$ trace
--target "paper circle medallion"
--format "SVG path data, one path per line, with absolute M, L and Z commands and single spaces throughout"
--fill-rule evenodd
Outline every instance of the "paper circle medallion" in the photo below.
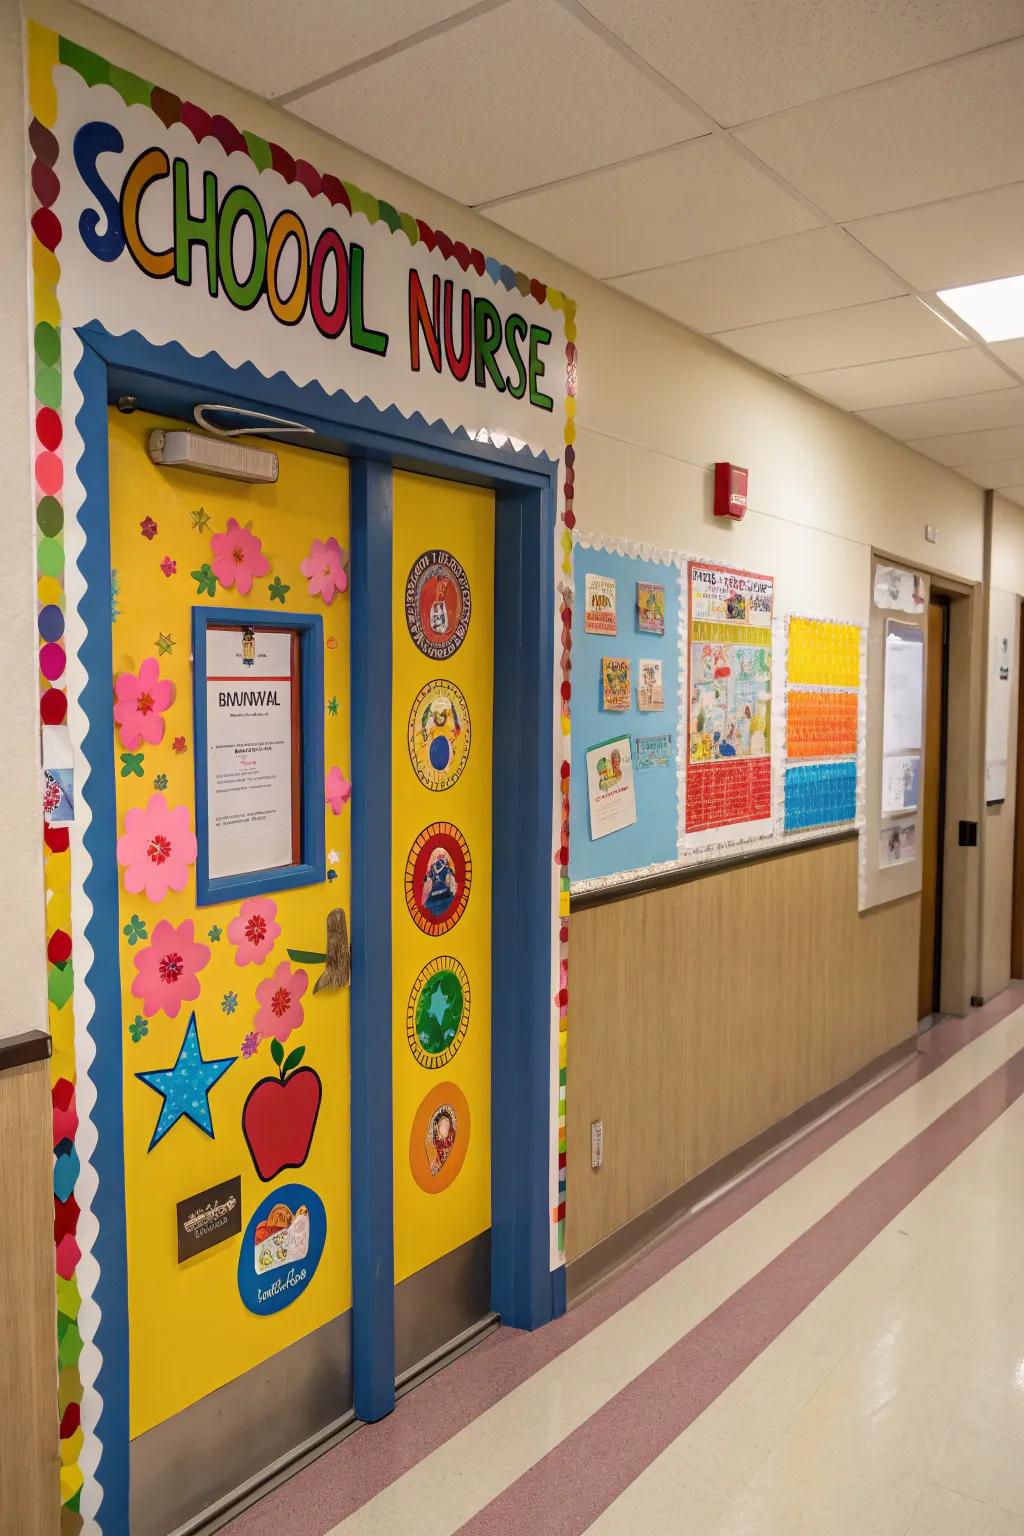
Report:
M 408 576 L 405 595 L 406 620 L 411 638 L 420 651 L 433 660 L 446 660 L 458 650 L 466 636 L 470 619 L 471 601 L 469 582 L 463 567 L 447 550 L 433 549 L 424 553 L 416 560 Z
M 423 967 L 412 988 L 407 1009 L 407 1038 L 412 1053 L 421 1066 L 429 1070 L 435 1070 L 449 1063 L 459 1049 L 467 1031 L 470 1014 L 470 989 L 468 975 L 458 960 L 451 956 L 439 956 Z
M 408 722 L 408 746 L 411 763 L 418 779 L 429 791 L 443 791 L 457 782 L 467 763 L 471 742 L 471 725 L 465 695 L 448 680 L 433 680 L 422 688 L 415 699 Z
M 238 1261 L 237 1280 L 241 1300 L 249 1311 L 259 1315 L 270 1315 L 287 1307 L 304 1292 L 317 1270 L 325 1246 L 327 1223 L 323 1203 L 313 1190 L 301 1184 L 291 1184 L 280 1187 L 266 1195 L 256 1208 L 244 1232 Z
M 405 873 L 405 898 L 410 915 L 420 930 L 433 938 L 447 933 L 460 919 L 468 902 L 472 880 L 472 861 L 466 840 L 456 826 L 449 822 L 435 822 L 423 830 L 414 841 L 408 857 Z
M 441 1082 L 431 1089 L 421 1103 L 414 1118 L 409 1149 L 411 1171 L 419 1187 L 429 1194 L 441 1193 L 453 1183 L 464 1163 L 470 1136 L 470 1118 L 469 1105 L 463 1092 L 453 1082 Z

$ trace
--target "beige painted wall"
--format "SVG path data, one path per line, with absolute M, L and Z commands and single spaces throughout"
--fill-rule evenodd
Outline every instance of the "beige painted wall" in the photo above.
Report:
M 30 461 L 25 154 L 24 147 L 25 111 L 20 42 L 21 18 L 18 0 L 0 0 L 0 245 L 0 359 L 0 469 L 4 491 L 3 520 L 5 553 L 3 639 L 0 657 L 3 675 L 4 727 L 0 740 L 0 835 L 7 895 L 4 960 L 5 980 L 0 1008 L 0 1036 L 47 1028 L 45 977 L 38 718 L 38 674 L 35 657 L 35 549 Z
M 1013 896 L 1013 863 L 1016 804 L 1016 756 L 1017 752 L 1020 640 L 1020 603 L 1011 639 L 1011 689 L 1007 787 L 1006 800 L 1000 805 L 986 806 L 983 811 L 981 888 L 982 892 L 979 995 L 987 999 L 1003 989 L 1009 983 Z M 986 576 L 995 602 L 997 592 L 1024 598 L 1024 510 L 997 494 L 993 497 L 989 570 Z M 989 635 L 986 631 L 985 653 L 987 659 Z

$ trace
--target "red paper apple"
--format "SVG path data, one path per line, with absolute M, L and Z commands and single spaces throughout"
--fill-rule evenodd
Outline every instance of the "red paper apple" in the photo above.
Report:
M 299 1066 L 306 1047 L 298 1047 L 285 1058 L 282 1043 L 275 1039 L 271 1047 L 272 1057 L 279 1070 L 278 1076 L 263 1078 L 249 1091 L 242 1112 L 243 1135 L 259 1178 L 264 1182 L 272 1181 L 284 1168 L 300 1168 L 308 1157 L 321 1102 L 322 1083 L 315 1069 Z

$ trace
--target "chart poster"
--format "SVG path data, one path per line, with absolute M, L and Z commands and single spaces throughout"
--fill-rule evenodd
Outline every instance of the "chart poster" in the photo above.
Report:
M 922 745 L 923 721 L 924 632 L 921 628 L 889 620 L 886 625 L 883 727 L 883 757 L 919 752 Z
M 616 613 L 616 579 L 589 572 L 585 575 L 584 592 L 585 599 L 584 614 L 584 628 L 586 633 L 615 636 L 617 632 Z
M 686 798 L 686 830 L 688 834 L 767 820 L 771 818 L 771 730 L 773 578 L 699 562 L 690 562 L 688 574 L 690 687 Z
M 207 630 L 207 823 L 210 878 L 238 875 L 291 864 L 297 860 L 298 720 L 297 638 L 289 631 L 264 631 L 247 626 L 214 628 Z
M 596 745 L 586 752 L 586 762 L 592 838 L 596 840 L 634 824 L 637 818 L 631 745 L 629 736 L 621 736 Z

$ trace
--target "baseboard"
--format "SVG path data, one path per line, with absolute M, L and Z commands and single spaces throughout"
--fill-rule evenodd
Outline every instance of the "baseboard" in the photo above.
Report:
M 671 1231 L 803 1133 L 830 1116 L 848 1100 L 896 1070 L 917 1052 L 918 1042 L 916 1033 L 876 1058 L 837 1085 L 814 1098 L 709 1167 L 566 1265 L 568 1305 L 574 1306 L 626 1264 L 632 1262 Z

